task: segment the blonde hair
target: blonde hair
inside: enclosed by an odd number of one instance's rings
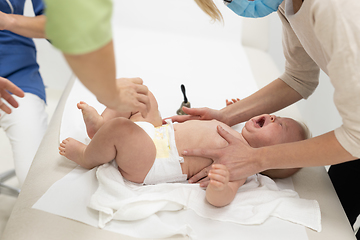
[[[214,0],[195,0],[195,1],[200,8],[215,21],[218,20],[216,21],[222,22],[223,20],[222,14],[221,13],[213,1]]]

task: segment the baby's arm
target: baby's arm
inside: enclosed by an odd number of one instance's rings
[[[222,207],[227,205],[232,202],[236,194],[239,187],[243,185],[246,179],[238,180],[240,181],[229,182],[229,172],[225,165],[219,164],[214,164],[208,175],[210,180],[209,184],[206,190],[206,198],[208,202],[214,206],[218,207]]]

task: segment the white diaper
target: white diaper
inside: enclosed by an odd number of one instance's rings
[[[173,124],[171,120],[166,120],[167,124],[160,127],[155,127],[151,124],[147,122],[136,122],[136,124],[144,130],[151,138],[155,144],[157,153],[156,158],[152,167],[145,178],[143,183],[148,185],[153,184],[168,182],[178,182],[183,181],[187,179],[187,175],[182,173],[182,169],[180,164],[185,160],[179,156],[176,146],[175,139],[174,129]]]

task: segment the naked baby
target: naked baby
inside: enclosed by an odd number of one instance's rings
[[[227,141],[218,134],[217,127],[222,127],[231,134],[253,147],[258,147],[302,140],[306,138],[305,130],[298,122],[289,118],[282,118],[267,114],[256,117],[246,122],[241,134],[225,124],[215,120],[207,121],[193,120],[174,124],[169,120],[163,125],[157,102],[153,94],[149,92],[151,107],[145,119],[139,112],[133,113],[121,113],[107,108],[100,116],[95,109],[83,102],[78,103],[78,107],[82,111],[88,135],[92,140],[86,145],[72,138],[65,139],[59,146],[60,154],[75,162],[85,168],[89,169],[111,161],[115,160],[122,176],[128,180],[136,183],[153,184],[186,180],[214,162],[210,159],[200,157],[182,156],[182,152],[186,149],[197,148],[222,148],[228,145]],[[206,198],[210,204],[221,207],[229,204],[234,198],[238,188],[247,180],[229,181],[229,173],[225,165],[214,164],[208,175],[210,181],[206,191]],[[293,173],[298,169],[286,169],[285,177]]]

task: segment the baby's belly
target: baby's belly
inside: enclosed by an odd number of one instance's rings
[[[217,126],[220,125],[226,130],[233,135],[237,137],[242,138],[241,134],[236,131],[232,129],[228,126],[216,120],[208,121],[191,120],[183,123],[174,124],[175,135],[176,145],[180,156],[182,156],[183,151],[187,149],[203,148],[206,149],[214,149],[226,147],[228,145],[227,141],[220,136],[217,131]],[[212,164],[213,160],[208,158],[202,157],[198,157],[186,156],[182,165],[183,173],[188,175],[188,179],[204,168]]]

